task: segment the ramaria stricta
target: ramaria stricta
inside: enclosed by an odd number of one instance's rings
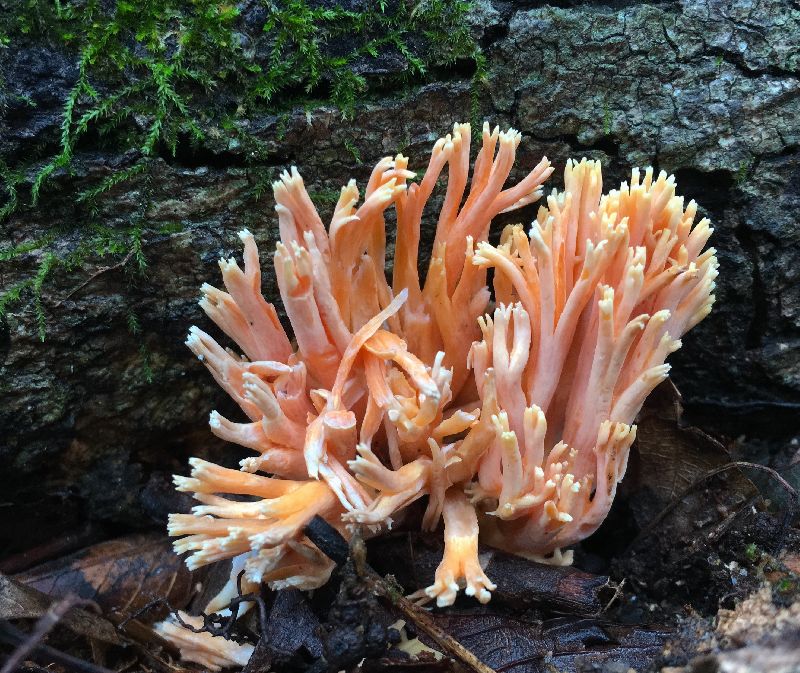
[[[284,332],[275,308],[262,297],[258,250],[251,232],[243,231],[244,269],[233,258],[219,261],[226,291],[204,284],[201,308],[239,348],[228,350],[195,326],[186,342],[250,421],[241,423],[211,412],[212,433],[253,451],[237,471],[193,458],[191,477],[175,477],[178,490],[192,493],[200,503],[191,514],[172,514],[168,529],[191,569],[233,557],[232,581],[207,609],[220,610],[234,597],[239,574],[247,591],[257,586],[314,588],[326,583],[333,566],[303,535],[304,526],[318,514],[348,536],[355,525],[373,534],[389,528],[411,502],[428,497],[422,527],[431,531],[444,521],[445,555],[426,594],[441,606],[452,604],[460,587],[485,604],[495,586],[483,572],[478,557],[478,538],[504,550],[553,563],[571,563],[568,547],[592,534],[607,515],[635,436],[634,420],[649,392],[668,376],[667,356],[681,346],[680,337],[711,311],[717,264],[713,249],[702,251],[712,231],[706,218],[695,224],[696,204],[676,196],[673,176],[634,169],[630,181],[604,195],[598,161],[566,162],[563,191],[552,191],[527,233],[521,224],[504,227],[497,246],[487,242],[493,217],[537,201],[552,170],[546,157],[517,185],[505,187],[522,134],[485,127],[470,181],[470,125],[455,124],[452,133],[436,142],[422,181],[413,183],[407,156],[385,157],[373,169],[361,205],[355,180],[343,187],[327,231],[294,167],[273,184],[280,231],[274,258],[278,287],[293,334]],[[421,225],[426,205],[446,165],[447,183],[424,284],[417,273]],[[183,646],[185,655],[208,663],[209,634],[191,637],[175,623],[161,627]],[[391,280],[387,280],[385,214],[393,206],[396,229]],[[215,650],[222,663],[236,659]]]

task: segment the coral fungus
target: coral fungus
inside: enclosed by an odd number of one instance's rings
[[[193,326],[187,343],[250,420],[242,424],[211,412],[211,432],[254,451],[237,472],[193,458],[191,478],[176,477],[177,489],[193,493],[200,503],[191,514],[172,514],[168,529],[191,568],[234,556],[234,578],[243,568],[245,584],[313,588],[327,581],[332,564],[303,537],[303,527],[318,514],[346,535],[358,524],[373,534],[390,526],[415,499],[428,497],[422,528],[435,529],[444,520],[445,553],[427,594],[441,605],[452,604],[460,587],[485,603],[494,587],[478,560],[478,537],[512,552],[557,563],[571,562],[566,548],[596,531],[609,510],[635,435],[634,419],[649,392],[669,374],[665,358],[680,346],[679,338],[711,309],[717,264],[713,249],[702,251],[712,231],[706,218],[695,224],[696,204],[675,195],[674,178],[634,169],[630,181],[604,195],[598,161],[566,162],[563,190],[550,193],[527,234],[521,225],[506,226],[496,246],[487,242],[493,217],[537,201],[552,170],[546,157],[518,183],[506,188],[521,134],[485,127],[470,181],[470,126],[457,123],[450,134],[436,142],[422,180],[413,183],[406,156],[386,157],[374,167],[361,204],[354,180],[344,186],[327,230],[294,167],[273,184],[281,238],[274,255],[275,273],[293,338],[283,330],[275,308],[262,297],[258,251],[252,235],[243,230],[244,269],[232,259],[219,261],[226,291],[204,284],[201,307],[244,354],[221,347],[212,337]],[[421,231],[426,206],[446,165],[447,182],[424,284],[417,273]],[[385,213],[393,206],[396,225],[391,281],[387,280]]]

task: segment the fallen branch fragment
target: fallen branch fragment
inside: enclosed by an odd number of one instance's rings
[[[2,672],[17,670],[20,661],[27,656],[31,645],[36,645],[32,653],[40,652],[42,661],[53,653],[48,650],[39,650],[39,642],[56,623],[78,635],[110,645],[127,645],[135,647],[137,651],[148,660],[153,668],[166,670],[165,665],[150,653],[156,646],[166,649],[172,656],[179,657],[179,651],[173,644],[161,637],[149,626],[135,619],[146,610],[142,609],[126,620],[120,613],[112,612],[106,617],[83,609],[82,604],[94,605],[95,603],[69,596],[59,601],[42,592],[0,574],[0,620],[35,619],[39,620],[30,635],[26,650],[7,660]],[[69,668],[68,664],[52,657],[44,663],[58,661]],[[164,603],[162,598],[145,607]],[[9,663],[15,658],[19,660],[13,667]],[[68,670],[91,670],[85,668],[77,669],[73,667]]]
[[[273,593],[265,631],[261,635],[251,658],[241,673],[259,673],[283,666],[302,669],[310,661],[319,660],[323,655],[323,645],[320,635],[320,620],[312,609],[306,596],[298,590],[289,588]]]
[[[556,566],[539,563],[495,549],[479,545],[479,555],[484,573],[496,579],[497,587],[493,593],[493,603],[510,608],[515,614],[531,607],[541,607],[551,612],[589,616],[599,614],[614,588],[607,576],[590,574],[568,566]],[[370,541],[370,549],[376,570],[381,574],[392,573],[400,584],[410,591],[431,585],[437,565],[442,558],[444,546],[439,536],[414,532],[381,537]]]

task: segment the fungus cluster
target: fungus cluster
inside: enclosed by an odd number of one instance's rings
[[[633,169],[630,182],[604,194],[598,161],[566,162],[563,191],[551,191],[527,233],[521,225],[506,226],[496,246],[488,242],[493,217],[537,201],[552,170],[546,157],[519,183],[506,187],[521,137],[518,131],[485,128],[470,180],[470,126],[456,123],[451,133],[436,142],[422,180],[413,183],[406,156],[385,157],[375,166],[361,200],[354,180],[344,186],[327,230],[294,167],[273,184],[281,238],[274,254],[275,274],[292,335],[283,330],[274,306],[262,297],[258,249],[250,231],[239,233],[245,249],[243,269],[233,258],[219,261],[225,290],[203,285],[201,307],[238,349],[226,348],[194,326],[186,343],[241,409],[246,423],[211,412],[212,433],[252,451],[236,471],[193,458],[191,477],[175,477],[177,489],[192,493],[200,504],[189,514],[172,514],[168,530],[190,568],[233,558],[231,582],[207,609],[214,612],[228,604],[240,575],[244,591],[260,585],[312,589],[326,583],[333,566],[303,535],[304,526],[317,514],[348,536],[356,525],[373,535],[392,526],[414,500],[428,498],[422,528],[433,531],[444,520],[445,555],[426,594],[441,606],[452,604],[459,589],[485,603],[496,585],[483,573],[478,556],[478,536],[493,546],[551,563],[571,563],[568,547],[593,533],[607,515],[635,436],[633,421],[649,392],[669,375],[665,358],[680,346],[679,338],[711,311],[717,264],[713,249],[702,251],[712,231],[706,218],[695,223],[696,204],[676,196],[674,178]],[[446,169],[447,181],[424,282],[418,272],[421,225],[434,188]],[[168,624],[166,634],[179,640],[186,656],[209,665],[207,644]],[[387,251],[386,214],[391,207],[396,225],[391,275],[385,273]]]

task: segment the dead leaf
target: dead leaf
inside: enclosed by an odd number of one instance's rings
[[[713,469],[732,462],[727,450],[720,442],[696,428],[684,426],[681,421],[683,412],[680,395],[669,379],[653,392],[637,420],[637,437],[627,475],[623,483],[624,492],[629,496],[634,516],[640,526],[644,526],[654,519],[660,511],[681,495],[692,483]],[[702,517],[714,518],[714,507],[730,509],[759,493],[752,482],[739,470],[731,470],[724,475],[725,488],[716,490],[713,504],[703,497],[702,488],[686,497],[697,501],[687,504]],[[690,522],[703,524],[708,522],[694,520]]]
[[[79,552],[36,567],[24,573],[16,575],[15,579],[46,594],[57,598],[70,594],[95,602],[106,612],[116,611],[128,615],[143,607],[155,598],[166,598],[175,608],[186,606],[193,592],[197,577],[185,568],[181,558],[173,553],[168,538],[160,533],[142,535],[134,535],[93,545]]]
[[[585,664],[599,665],[612,662],[620,662],[620,670],[634,669],[643,671],[660,654],[666,642],[673,634],[669,629],[621,625],[588,618],[558,618],[544,622],[481,612],[468,614],[440,613],[435,615],[436,623],[478,656],[483,662],[499,673],[551,673],[557,671],[564,673],[586,670]]]
[[[23,619],[39,619],[44,615],[53,603],[52,598],[33,588],[0,574],[0,619],[8,620]],[[93,639],[116,645],[124,644],[113,625],[102,617],[80,608],[73,608],[61,619],[60,624],[77,634]]]

